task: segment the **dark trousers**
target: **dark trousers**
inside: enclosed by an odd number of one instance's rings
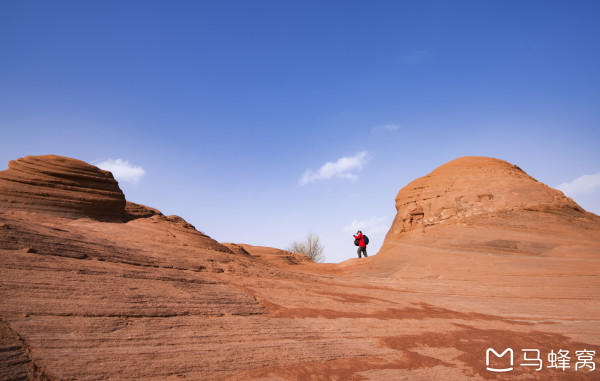
[[[361,251],[364,255],[364,257],[368,257],[366,247],[359,246],[357,250],[358,256],[358,258],[361,258]]]

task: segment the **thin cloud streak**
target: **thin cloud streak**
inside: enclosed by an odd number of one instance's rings
[[[394,131],[399,129],[401,127],[395,124],[385,124],[387,125],[377,126],[372,129],[373,132],[384,131]]]

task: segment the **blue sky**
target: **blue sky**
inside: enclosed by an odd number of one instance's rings
[[[596,1],[64,1],[5,1],[0,2],[0,164],[25,155],[56,154],[114,167],[127,198],[183,217],[216,240],[284,248],[310,231],[321,235],[328,261],[336,262],[357,256],[350,236],[358,225],[371,238],[370,253],[376,253],[395,215],[394,200],[398,190],[414,179],[455,158],[467,155],[493,156],[517,164],[535,178],[551,186],[560,187],[585,208],[600,215],[600,3]]]

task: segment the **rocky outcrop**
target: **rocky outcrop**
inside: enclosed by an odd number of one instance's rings
[[[296,253],[286,250],[282,250],[275,248],[259,246],[254,246],[246,244],[227,244],[232,250],[233,252],[234,248],[228,245],[236,246],[241,249],[249,255],[259,259],[263,262],[268,263],[275,264],[296,265],[314,263],[308,256],[302,253]]]
[[[531,210],[576,213],[584,213],[583,209],[561,192],[535,180],[518,167],[502,160],[486,157],[461,157],[439,167],[429,174],[413,181],[400,190],[396,198],[396,206],[397,214],[386,239],[397,239],[409,231],[423,231],[428,228],[446,222],[456,222],[472,216],[502,211]]]
[[[103,221],[122,221],[125,205],[125,197],[111,173],[79,160],[53,155],[43,156],[29,156],[9,162],[9,169],[0,172],[0,211],[19,210],[48,213],[64,217],[73,218],[88,217]]]
[[[496,298],[504,298],[516,295],[532,299],[545,298],[551,300],[559,295],[567,298],[596,300],[594,294],[600,285],[597,275],[600,264],[600,217],[586,211],[561,192],[537,181],[516,166],[501,160],[484,157],[462,157],[441,166],[425,176],[415,180],[400,190],[396,199],[397,215],[378,254],[369,263],[368,273],[402,280],[417,279],[437,283],[440,293],[451,292],[475,295],[486,293]]]
[[[76,191],[64,189],[66,180],[62,176],[36,175],[46,180],[41,188],[32,187],[31,173],[22,189],[28,189],[28,198],[21,200],[25,210],[0,209],[0,379],[62,380],[129,379],[255,379],[474,380],[495,379],[498,375],[486,369],[486,349],[514,348],[515,369],[501,379],[559,379],[598,380],[598,370],[575,369],[575,351],[600,351],[600,278],[600,221],[555,191],[538,183],[510,164],[492,159],[470,160],[474,167],[462,159],[431,174],[429,180],[400,194],[398,227],[405,230],[387,240],[380,254],[339,264],[316,264],[302,255],[268,247],[218,243],[178,216],[167,216],[147,206],[127,202],[123,223],[107,223],[91,218],[72,218],[82,215],[79,198],[96,192],[69,177]],[[549,352],[568,349],[572,355],[571,369],[561,370],[546,366]],[[524,348],[539,348],[544,370],[520,365]],[[55,206],[45,189],[64,192]],[[7,182],[16,186],[15,180],[2,180],[5,200]]]
[[[164,215],[158,210],[144,205],[131,202],[127,200],[124,212],[124,216],[123,218],[125,222],[141,218],[147,218],[155,216],[160,216]]]

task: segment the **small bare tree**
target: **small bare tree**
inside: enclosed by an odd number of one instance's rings
[[[293,252],[305,254],[308,257],[314,262],[323,262],[325,258],[323,254],[324,248],[321,244],[319,236],[309,231],[304,241],[295,241],[289,246],[287,250]]]

